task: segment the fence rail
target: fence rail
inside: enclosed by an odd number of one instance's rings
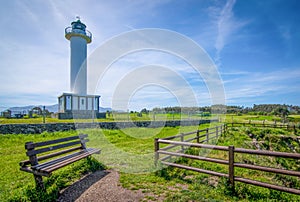
[[[235,154],[242,154],[288,158],[299,160],[300,158],[300,154],[298,153],[277,152],[264,150],[255,150],[240,148],[236,148],[233,146],[221,146],[206,144],[202,144],[203,142],[207,142],[213,137],[217,137],[226,130],[227,126],[223,125],[217,127],[200,130],[188,133],[160,139],[155,139],[155,165],[157,165],[158,161],[162,164],[166,165],[194,171],[211,175],[228,178],[230,186],[234,191],[235,182],[240,182],[277,190],[295,194],[300,194],[300,190],[298,189],[285,187],[242,177],[235,175],[235,167],[241,168],[285,175],[300,177],[300,171],[290,170],[250,164],[238,162],[235,161]],[[228,173],[223,173],[189,166],[167,161],[165,161],[173,157],[179,157],[202,161],[226,165],[228,166]],[[219,159],[183,153],[188,147],[196,148],[216,150],[228,152],[228,159]],[[184,140],[184,137],[192,134],[196,134],[196,137],[187,139],[190,141]],[[176,151],[168,151],[176,147],[181,147],[181,149]],[[175,141],[173,140],[180,137],[180,141]],[[197,143],[189,142],[193,140],[197,140]],[[216,134],[215,136],[209,137],[212,134]],[[162,145],[168,145],[163,148]],[[205,140],[201,140],[204,136]],[[160,156],[164,155],[164,157]]]
[[[167,140],[173,140],[177,139],[181,142],[184,143],[188,143],[185,145],[175,145],[177,144],[167,146],[159,149],[162,151],[165,151],[173,149],[179,146],[180,146],[180,149],[175,151],[178,152],[184,152],[186,149],[183,147],[185,146],[189,147],[189,143],[195,140],[196,140],[197,143],[207,143],[211,140],[217,138],[223,133],[225,132],[227,128],[226,124],[221,125],[209,128],[203,129],[185,133],[183,133],[176,135],[163,138],[159,139],[162,141]],[[155,150],[158,150],[159,146],[159,142],[155,141]],[[172,155],[168,155],[160,159],[162,160],[166,160],[172,157],[170,156]],[[192,135],[196,135],[190,138],[188,137]],[[157,154],[156,152],[155,157],[158,156],[158,152]],[[210,136],[213,135],[215,136]]]
[[[182,142],[190,142],[196,139],[197,143],[202,143],[207,142],[211,139],[218,138],[221,134],[225,132],[227,128],[227,124],[223,124],[221,125],[209,128],[203,129],[185,133],[182,133],[177,135],[164,138],[160,139],[163,140],[173,140],[179,138],[180,138]],[[194,134],[197,136],[187,139],[184,138],[186,137]],[[200,139],[204,137],[207,137],[204,139]],[[210,136],[213,135],[215,136]]]
[[[227,127],[232,127],[249,126],[255,127],[270,128],[280,128],[290,130],[295,130],[300,129],[300,125],[290,124],[280,124],[276,123],[276,122],[272,124],[268,123],[257,123],[249,121],[250,122],[238,122],[226,123]]]

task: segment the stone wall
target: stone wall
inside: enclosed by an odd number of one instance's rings
[[[80,129],[91,128],[114,129],[126,128],[133,127],[149,127],[153,128],[166,126],[167,127],[185,126],[194,125],[198,125],[213,122],[217,122],[217,120],[186,120],[182,121],[178,120],[178,121],[153,121],[125,122],[106,122],[84,123],[57,123],[35,124],[4,124],[0,125],[0,134],[39,134],[46,131],[48,132],[65,131]]]

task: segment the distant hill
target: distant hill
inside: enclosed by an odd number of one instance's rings
[[[99,112],[103,112],[112,111],[112,108],[107,108],[99,107]]]
[[[22,113],[26,113],[32,109],[32,108],[36,107],[40,107],[42,110],[43,106],[44,105],[27,105],[29,106],[16,107],[12,107],[8,109],[12,111],[12,114]],[[55,105],[47,105],[45,106],[46,110],[48,110],[50,112],[57,113],[58,111],[58,104],[53,104]],[[100,112],[113,111],[111,110],[113,109],[109,108],[100,107],[99,110]]]
[[[27,105],[29,106],[16,107],[12,107],[8,109],[12,111],[12,114],[21,113],[26,113],[32,109],[32,108],[37,107],[41,107],[39,108],[43,109],[43,105]],[[54,112],[54,113],[58,112],[58,104],[53,104],[55,105],[46,105],[45,108],[50,112]]]

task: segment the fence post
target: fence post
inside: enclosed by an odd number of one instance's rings
[[[216,138],[218,138],[218,133],[219,129],[218,131],[218,126],[216,126]]]
[[[223,125],[221,125],[220,128],[220,135],[222,135],[223,131]]]
[[[155,156],[154,163],[156,167],[157,165],[157,164],[159,157],[159,152],[158,154],[159,146],[159,141],[158,143],[159,138],[155,138],[154,146],[155,150]]]
[[[185,134],[181,133],[180,140],[182,142],[184,142],[184,136],[183,135]],[[181,150],[184,151],[184,146],[181,146]]]
[[[234,146],[230,146],[228,147],[229,151],[229,181],[231,190],[234,191],[234,185],[235,187],[234,178]]]
[[[208,143],[209,139],[209,128],[206,128],[206,143]]]
[[[198,139],[196,139],[197,141],[198,144],[200,142],[199,137],[199,130],[197,130],[196,138]]]

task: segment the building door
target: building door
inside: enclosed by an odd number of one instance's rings
[[[86,98],[84,97],[80,97],[80,102],[79,109],[82,110],[86,110]]]

